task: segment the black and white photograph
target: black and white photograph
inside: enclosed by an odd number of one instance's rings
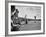
[[[8,20],[9,25],[8,23],[9,34],[20,34],[33,33],[38,33],[43,32],[43,5],[41,4],[30,4],[18,3],[9,3],[8,6],[8,18],[9,22]]]
[[[29,6],[31,7],[21,6],[11,5],[11,31],[19,31],[32,30],[40,30],[41,28],[41,7],[40,6],[36,7],[38,6]]]

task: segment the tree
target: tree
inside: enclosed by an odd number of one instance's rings
[[[14,12],[15,8],[14,4],[12,7],[11,5],[11,13]]]
[[[28,23],[27,18],[26,20],[27,15],[25,15],[25,19],[26,25]]]

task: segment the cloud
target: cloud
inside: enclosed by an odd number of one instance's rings
[[[41,14],[41,7],[37,6],[39,7],[35,6],[26,7],[20,6],[16,6],[16,7],[19,11],[19,15],[20,17],[24,17],[26,14],[28,18],[30,18],[28,17],[33,18],[35,16],[37,16],[37,18],[40,18]],[[30,17],[30,16],[31,16],[31,17]]]

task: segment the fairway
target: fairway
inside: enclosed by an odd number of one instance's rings
[[[35,21],[37,22],[33,21],[28,21],[28,24],[25,24],[20,27],[21,32],[22,31],[29,30],[40,30],[41,28],[41,21]]]

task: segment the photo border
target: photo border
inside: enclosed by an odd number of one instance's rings
[[[18,1],[10,1],[6,0],[5,3],[5,36],[17,36],[28,35],[33,35],[40,34],[44,34],[45,32],[45,3],[43,2],[30,2]],[[44,28],[43,33],[35,33],[23,34],[19,34],[9,35],[8,32],[8,3],[23,3],[34,4],[43,4],[43,30]]]

